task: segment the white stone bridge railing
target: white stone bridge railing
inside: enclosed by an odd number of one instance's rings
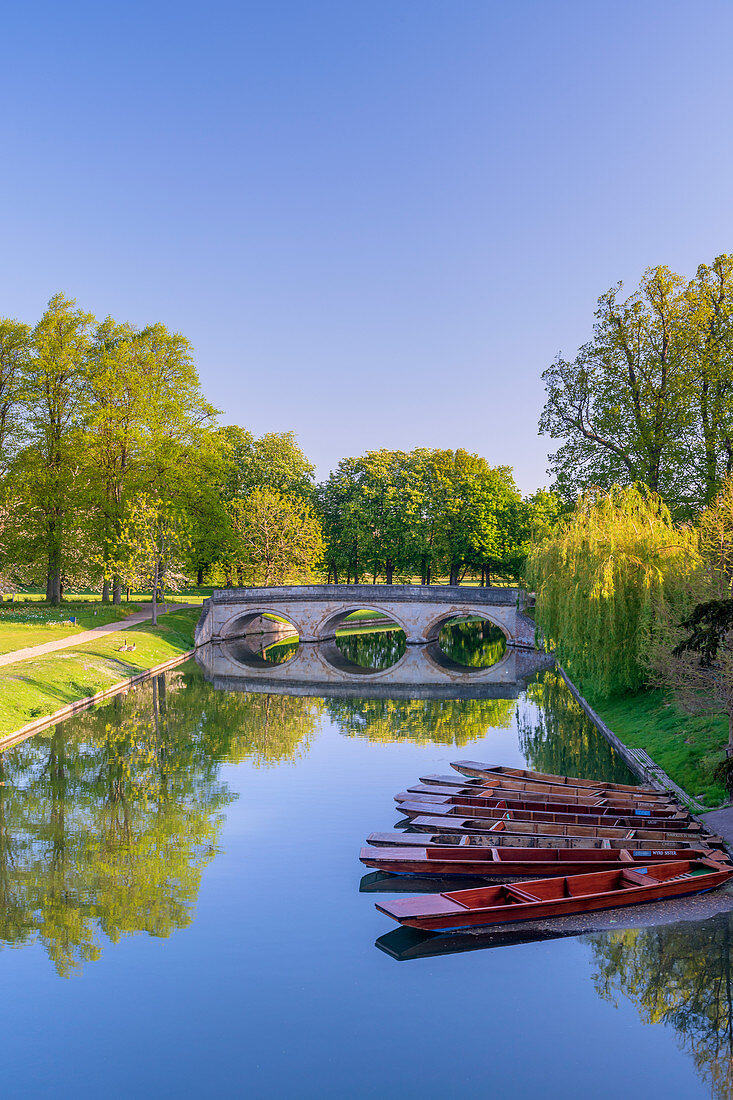
[[[442,627],[453,619],[466,616],[479,616],[503,630],[509,646],[534,648],[534,623],[521,613],[525,592],[516,588],[476,588],[456,586],[380,585],[314,585],[253,588],[219,588],[205,601],[196,631],[196,645],[244,637],[248,634],[272,631],[282,633],[291,629],[262,617],[269,614],[285,619],[298,634],[301,642],[319,642],[334,638],[337,630],[351,613],[358,610],[370,610],[387,617],[404,631],[408,645],[426,644],[436,640]]]

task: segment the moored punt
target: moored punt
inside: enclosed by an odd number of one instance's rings
[[[495,765],[474,761],[462,760],[451,762],[451,767],[465,775],[478,778],[501,778],[514,777],[534,782],[544,782],[596,789],[600,788],[631,793],[642,792],[660,794],[651,786],[605,782],[536,771],[500,765]]]
[[[643,788],[633,789],[633,791],[618,791],[611,786],[594,788],[574,783],[569,780],[567,784],[547,783],[539,781],[530,781],[516,777],[507,777],[473,778],[458,774],[454,775],[429,774],[420,777],[420,783],[432,786],[476,789],[480,793],[488,789],[509,789],[525,792],[543,792],[543,794],[580,795],[589,799],[596,798],[630,801],[650,807],[657,804],[666,805],[673,802],[673,797],[665,792],[650,792]]]
[[[514,789],[509,780],[486,786],[466,786],[440,785],[436,783],[418,783],[408,788],[406,793],[432,799],[441,797],[481,799],[503,797],[552,805],[559,804],[593,808],[600,807],[623,813],[636,813],[655,817],[675,816],[680,814],[679,806],[673,802],[645,803],[618,796],[600,797],[592,792],[581,793],[571,789],[561,793],[549,793],[543,790],[534,790],[527,784],[527,790]]]
[[[700,829],[699,823],[693,822],[687,814],[681,813],[674,816],[652,817],[645,813],[634,814],[617,812],[603,807],[585,807],[562,803],[550,804],[523,799],[487,798],[436,796],[432,798],[403,792],[395,797],[399,810],[409,817],[425,814],[439,814],[448,813],[468,817],[500,817],[503,811],[509,811],[526,820],[549,821],[586,824],[601,824],[605,821],[612,825],[632,827],[648,824],[650,828],[688,830]]]
[[[545,876],[570,875],[683,860],[711,860],[724,864],[728,862],[726,855],[703,848],[685,849],[608,850],[592,848],[554,849],[535,848],[521,849],[499,846],[482,850],[463,846],[448,847],[439,845],[422,847],[363,847],[359,858],[366,866],[394,874],[449,877]]]
[[[642,839],[646,841],[666,840],[679,847],[686,843],[698,844],[702,831],[698,825],[697,830],[674,832],[658,829],[617,826],[610,822],[598,825],[587,825],[529,820],[516,815],[491,818],[462,817],[448,813],[435,813],[431,812],[412,818],[410,827],[420,832],[467,832],[476,833],[534,835],[538,837],[551,836],[593,837],[613,839]],[[712,843],[708,835],[704,833],[706,846]]]
[[[395,830],[387,832],[373,832],[367,838],[367,845],[378,847],[421,847],[432,846],[468,848],[479,851],[497,847],[548,849],[590,848],[598,850],[644,850],[652,847],[657,851],[683,851],[692,848],[724,847],[723,837],[706,833],[685,835],[685,840],[670,841],[667,834],[659,834],[663,838],[652,841],[631,835],[620,838],[589,836],[521,834],[506,832],[483,832],[449,831],[408,832]]]
[[[732,869],[716,861],[704,859],[695,861],[684,860],[646,866],[526,881],[518,883],[403,898],[376,904],[377,909],[401,924],[420,929],[435,931],[476,927],[595,911],[693,894],[713,889],[731,877]]]

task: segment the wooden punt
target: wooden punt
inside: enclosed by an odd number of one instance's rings
[[[403,925],[430,931],[461,929],[590,912],[700,893],[716,888],[732,876],[731,867],[716,861],[704,859],[675,861],[661,864],[526,881],[451,892],[405,897],[375,904],[378,910]]]
[[[601,788],[634,794],[641,792],[654,795],[660,793],[650,786],[607,782],[602,780],[592,780],[500,765],[495,765],[474,761],[463,760],[450,763],[451,767],[467,776],[479,778],[517,778],[533,782],[543,782],[596,789]]]
[[[577,795],[589,798],[604,798],[629,801],[647,806],[652,806],[657,804],[666,805],[673,802],[673,797],[665,792],[649,793],[645,788],[638,788],[638,793],[634,792],[618,791],[611,787],[590,788],[582,785],[549,783],[525,780],[518,777],[471,778],[464,775],[446,775],[430,774],[420,777],[420,783],[431,786],[444,786],[456,788],[471,788],[480,791],[495,788],[527,792],[542,792],[546,794]]]
[[[724,847],[723,837],[711,834],[686,834],[684,840],[668,840],[668,834],[659,834],[663,839],[650,840],[634,836],[632,830],[622,838],[562,835],[520,834],[503,831],[483,833],[461,831],[451,832],[432,831],[422,832],[410,832],[395,830],[387,832],[373,832],[367,837],[366,844],[375,847],[419,847],[432,846],[468,848],[479,851],[499,847],[549,849],[590,848],[598,850],[645,850],[653,847],[655,851],[679,850],[717,847]]]
[[[460,845],[452,847],[438,845],[422,847],[363,847],[359,859],[368,867],[398,875],[457,877],[463,876],[480,877],[513,876],[520,877],[568,875],[615,869],[636,865],[643,866],[665,862],[708,859],[722,864],[728,861],[722,852],[715,853],[703,847],[692,849],[649,849],[642,850],[620,849],[612,850],[593,848],[552,849],[534,848],[521,849],[499,846],[481,850]]]
[[[492,817],[468,817],[443,811],[435,812],[435,806],[412,818],[408,825],[419,833],[506,833],[533,834],[537,836],[598,836],[621,840],[633,837],[640,837],[644,840],[674,840],[676,848],[680,841],[695,844],[702,829],[698,822],[693,823],[698,827],[672,832],[664,829],[626,825],[614,825],[613,820],[599,823],[584,824],[577,822],[537,821],[525,814],[505,814]]]
[[[550,805],[559,804],[592,808],[598,806],[623,813],[635,813],[658,817],[674,816],[680,814],[679,806],[673,802],[647,803],[619,797],[599,797],[592,793],[578,793],[570,789],[562,793],[550,793],[543,790],[516,789],[511,785],[512,781],[503,781],[487,786],[465,786],[441,785],[434,783],[418,783],[408,788],[406,793],[432,799],[442,796],[478,799],[501,797],[531,801]],[[527,783],[524,787],[531,788]]]
[[[402,792],[394,797],[400,809],[408,817],[413,816],[449,812],[466,817],[501,816],[497,811],[513,811],[528,820],[549,820],[568,823],[601,824],[606,820],[610,824],[631,826],[649,824],[649,828],[674,829],[700,828],[699,823],[692,822],[688,814],[680,812],[666,817],[650,817],[646,812],[636,813],[624,813],[602,807],[587,807],[561,803],[550,804],[524,799],[436,796],[432,798]]]

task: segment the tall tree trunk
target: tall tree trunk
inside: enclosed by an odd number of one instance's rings
[[[106,575],[103,580],[101,596],[101,601],[104,605],[109,602],[110,588],[110,584],[109,579]]]
[[[458,585],[459,581],[459,563],[455,562],[451,562],[450,569],[449,585],[453,586]]]
[[[202,566],[197,567],[197,576],[196,583],[198,587],[203,586],[203,577],[204,571]]]
[[[112,587],[112,592],[113,604],[120,605],[122,601],[122,584],[120,576],[116,574],[113,576]]]
[[[386,583],[391,586],[393,582],[393,575],[394,569],[393,562],[391,558],[387,558],[385,563],[386,577]]]
[[[47,587],[47,600],[53,606],[59,606],[61,602],[61,570],[57,555],[52,552],[49,556],[49,561]]]
[[[157,603],[158,581],[158,576],[159,564],[156,558],[154,573],[152,595],[152,625],[157,626]]]
[[[337,567],[335,563],[334,562],[333,569],[333,581],[334,585],[338,585],[338,576]]]
[[[432,582],[432,572],[431,561],[428,559],[426,566],[426,585],[430,586]]]

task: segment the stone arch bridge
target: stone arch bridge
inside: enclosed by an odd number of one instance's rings
[[[195,638],[196,645],[244,637],[248,634],[270,632],[281,634],[297,631],[301,642],[321,642],[335,638],[337,630],[355,610],[370,610],[387,617],[404,631],[408,645],[424,645],[436,640],[442,627],[453,619],[466,616],[480,616],[503,631],[509,646],[534,648],[534,623],[521,612],[525,592],[517,588],[399,585],[315,585],[253,588],[216,589],[204,603]],[[285,619],[290,627],[262,617],[269,614]]]

